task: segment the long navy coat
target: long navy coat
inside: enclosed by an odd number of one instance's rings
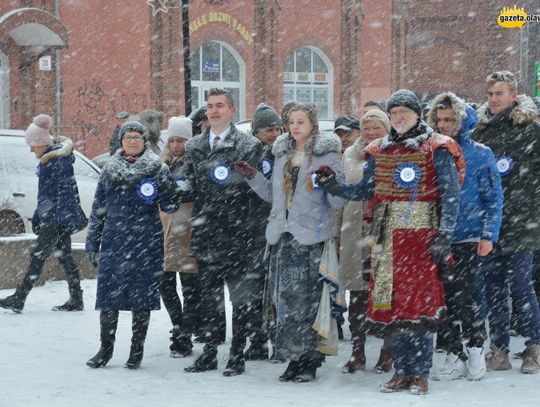
[[[100,252],[96,304],[96,310],[160,310],[160,299],[159,288],[161,279],[163,262],[163,237],[162,226],[159,214],[159,205],[165,212],[175,212],[179,205],[175,204],[176,184],[170,173],[169,168],[150,150],[146,149],[136,162],[130,163],[118,152],[113,155],[101,174],[98,184],[89,221],[86,244],[86,252]],[[141,191],[141,186],[152,181],[157,194],[153,196],[145,196]],[[149,192],[143,188],[147,195]]]

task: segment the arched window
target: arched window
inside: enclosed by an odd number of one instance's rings
[[[225,88],[231,92],[237,108],[236,115],[233,120],[235,122],[245,119],[245,63],[237,52],[229,45],[220,41],[211,41],[204,44],[191,54],[192,94],[192,111],[206,104],[208,89],[215,87]]]
[[[10,128],[10,107],[9,84],[9,59],[4,53],[0,52],[0,128]]]
[[[317,107],[320,119],[333,119],[333,91],[332,87],[333,81],[333,68],[331,63],[327,56],[319,49],[315,47],[307,46],[298,49],[288,55],[285,61],[284,72],[284,103],[294,100],[303,103],[314,103]]]

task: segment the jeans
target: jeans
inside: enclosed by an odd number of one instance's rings
[[[509,352],[511,310],[510,311],[509,297],[510,291],[514,301],[519,323],[519,331],[531,343],[540,344],[540,314],[538,302],[534,290],[532,280],[533,252],[520,252],[518,253],[493,255],[488,257],[482,267],[485,277],[487,298],[489,313],[489,321],[491,342],[505,352]]]
[[[427,378],[432,365],[433,345],[433,333],[429,332],[425,333],[404,332],[394,334],[393,339],[392,350],[395,370],[397,375],[402,375],[409,378]]]

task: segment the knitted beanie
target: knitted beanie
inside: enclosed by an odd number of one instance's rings
[[[166,138],[165,142],[169,142],[168,141],[170,137],[181,137],[188,140],[192,137],[192,120],[188,118],[183,116],[173,117],[169,118],[168,127],[166,133]]]
[[[25,140],[28,145],[32,147],[37,146],[43,146],[50,145],[52,141],[50,134],[50,130],[53,125],[53,119],[49,116],[45,114],[40,114],[33,118],[33,122],[30,124],[25,133]]]
[[[252,132],[255,136],[258,131],[263,129],[275,126],[281,126],[281,119],[277,112],[270,106],[262,103],[257,106],[253,117]]]
[[[129,122],[124,124],[120,127],[119,132],[118,131],[120,141],[122,141],[126,133],[127,133],[131,131],[137,132],[142,135],[145,143],[148,142],[149,138],[149,134],[147,130],[144,125],[137,121],[132,121],[134,122]]]
[[[422,107],[417,97],[414,93],[409,90],[405,89],[401,89],[393,93],[390,97],[387,102],[387,111],[389,112],[394,107],[399,106],[403,106],[408,108],[412,110],[420,116],[422,115]]]
[[[362,127],[367,122],[372,120],[376,120],[382,123],[386,129],[387,133],[389,133],[391,128],[391,127],[388,116],[386,113],[378,109],[373,109],[368,111],[363,115],[361,119],[361,123]]]

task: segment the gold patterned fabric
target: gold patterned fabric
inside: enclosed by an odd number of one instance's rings
[[[379,202],[374,209],[374,217],[372,227],[372,234],[374,238],[372,245],[372,258],[373,278],[372,301],[374,310],[387,310],[391,309],[394,270],[393,269],[394,256],[393,243],[393,234],[396,229],[432,229],[438,227],[439,221],[435,202],[416,201],[412,202],[404,201],[392,201],[390,202]]]

